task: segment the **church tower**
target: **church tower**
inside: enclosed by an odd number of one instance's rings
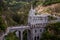
[[[35,10],[34,10],[32,5],[31,4],[31,8],[28,15],[28,25],[30,25],[33,20],[32,21],[34,14],[35,16]]]
[[[32,5],[31,8],[29,12],[28,19],[28,25],[30,26],[31,32],[31,40],[40,40],[41,37],[43,32],[44,32],[46,24],[48,23],[48,15],[44,14],[39,15],[35,15],[36,12],[35,9],[33,9]]]

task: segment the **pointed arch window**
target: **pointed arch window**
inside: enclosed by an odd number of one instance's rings
[[[35,34],[37,31],[38,30],[35,30]]]
[[[34,37],[34,40],[36,40],[36,37]]]
[[[37,40],[39,40],[39,36],[37,36]]]
[[[42,29],[40,29],[40,32],[42,32]]]

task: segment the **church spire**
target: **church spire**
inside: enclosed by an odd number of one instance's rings
[[[33,9],[33,5],[31,5],[31,8],[29,12],[29,16],[31,16],[35,15],[35,10]]]
[[[31,4],[31,9],[33,9],[33,6]]]

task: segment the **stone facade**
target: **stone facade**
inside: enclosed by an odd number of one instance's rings
[[[32,40],[40,40],[41,35],[44,31],[46,29],[44,29],[46,25],[48,22],[48,16],[50,15],[43,14],[39,15],[35,15],[36,11],[31,7],[31,10],[29,11],[28,24],[29,25],[31,29],[31,34],[32,32],[31,36],[32,34],[31,38],[32,36]]]

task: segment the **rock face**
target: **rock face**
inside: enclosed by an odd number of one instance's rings
[[[54,4],[46,6],[42,6],[40,5],[36,7],[36,11],[39,13],[53,13],[51,14],[56,13],[60,13],[60,3],[55,3],[57,4]]]

